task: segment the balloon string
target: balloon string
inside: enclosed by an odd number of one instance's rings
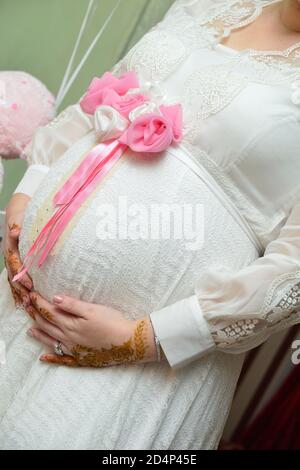
[[[91,9],[94,3],[94,0],[90,0],[89,4],[82,22],[79,33],[76,40],[72,53],[65,72],[63,79],[58,92],[57,94],[55,107],[58,108],[60,102],[60,98],[63,92],[65,86],[69,78],[76,54],[78,49],[84,32],[87,24],[88,18],[89,18]]]
[[[97,43],[105,31],[108,25],[122,1],[123,0],[118,0],[110,14],[108,16],[100,30],[95,37],[91,43],[83,57],[67,83],[64,88],[56,102],[56,110],[59,107],[72,85],[76,79],[86,61]]]

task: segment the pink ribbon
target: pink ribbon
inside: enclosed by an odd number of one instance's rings
[[[96,187],[122,156],[128,147],[116,140],[110,143],[103,143],[95,147],[87,156],[61,188],[55,195],[53,199],[54,204],[58,206],[57,209],[40,233],[26,255],[23,264],[22,269],[18,274],[14,276],[13,281],[19,281],[30,268],[35,260],[36,256],[40,253],[41,255],[38,261],[38,267],[42,266],[50,252],[66,226],[74,214]]]
[[[55,211],[36,239],[25,257],[21,271],[12,279],[17,282],[30,268],[39,254],[38,267],[42,266],[53,247],[74,214],[117,162],[129,147],[136,152],[161,152],[168,148],[172,142],[180,142],[182,135],[182,110],[180,105],[165,106],[161,105],[158,113],[147,113],[137,117],[117,139],[111,139],[96,146],[84,159],[61,188],[55,194],[53,200]],[[80,103],[84,111],[88,113],[95,113],[98,107],[104,105],[110,105],[127,119],[132,110],[137,108],[148,99],[140,93],[132,93],[125,95],[131,87],[138,87],[138,81],[134,72],[129,72],[118,79],[109,73],[105,74],[101,79],[93,79],[87,93]]]

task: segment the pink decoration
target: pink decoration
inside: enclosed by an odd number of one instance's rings
[[[129,72],[118,78],[113,75],[109,72],[107,72],[100,78],[94,78],[89,87],[86,94],[80,102],[81,107],[87,114],[94,114],[98,106],[103,105],[108,105],[116,109],[125,117],[127,117],[130,111],[144,102],[146,98],[141,93],[124,96],[130,89],[135,89],[139,87],[139,83],[135,73],[133,72]]]
[[[113,90],[106,90],[103,95],[103,105],[110,106],[119,112],[122,116],[127,118],[130,112],[137,107],[142,105],[146,101],[146,97],[141,93],[129,94],[124,96],[120,96]]]
[[[129,72],[118,79],[108,72],[101,78],[93,79],[84,98],[80,102],[82,109],[86,112],[94,114],[94,122],[95,128],[103,137],[103,142],[92,149],[54,196],[53,203],[56,210],[42,230],[26,255],[22,269],[12,280],[17,281],[24,276],[38,255],[40,255],[37,266],[41,267],[66,226],[74,214],[103,178],[119,160],[129,147],[136,152],[161,152],[167,149],[173,142],[179,143],[182,138],[182,107],[178,104],[170,106],[162,105],[157,109],[157,113],[143,113],[136,118],[132,117],[131,111],[144,111],[144,102],[150,103],[142,93],[127,92],[139,87],[139,82],[134,72]],[[119,137],[111,138],[106,136],[119,135]],[[125,121],[125,117],[133,122]]]
[[[160,108],[162,115],[151,113],[143,115],[135,119],[129,128],[118,141],[129,146],[134,152],[146,152],[155,153],[164,151],[171,145],[172,141],[178,142],[181,140],[182,132],[182,111],[180,105],[176,105],[172,106],[161,106]]]
[[[5,158],[13,158],[19,156],[23,157],[23,152],[26,146],[30,141],[37,127],[45,125],[54,118],[55,114],[54,107],[54,97],[39,80],[24,72],[16,71],[5,71],[0,73],[0,155]]]

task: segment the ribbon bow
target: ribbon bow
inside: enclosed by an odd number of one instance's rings
[[[94,78],[80,104],[84,112],[93,115],[95,130],[101,143],[93,148],[54,196],[53,201],[56,210],[42,230],[27,253],[21,271],[13,278],[13,282],[19,280],[28,270],[39,253],[38,267],[42,266],[48,255],[73,215],[104,177],[124,154],[128,147],[135,152],[141,153],[158,153],[164,151],[174,142],[179,143],[182,138],[182,107],[178,104],[169,106],[152,103],[147,96],[139,91],[139,83],[135,72],[129,72],[118,78],[107,72],[100,78]]]

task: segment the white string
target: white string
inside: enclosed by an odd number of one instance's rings
[[[122,0],[118,0],[115,5],[113,9],[107,18],[100,30],[97,34],[84,55],[82,59],[75,70],[72,75],[56,103],[56,108],[58,108],[68,92],[70,88],[74,82],[83,66],[98,41],[106,29],[110,21],[114,15],[120,4]]]
[[[64,88],[69,77],[71,69],[73,65],[76,54],[87,23],[90,13],[92,7],[94,3],[94,0],[89,0],[89,4],[82,22],[79,33],[76,40],[71,56],[64,75],[63,79],[56,97],[56,110],[58,108],[58,104],[57,104],[60,100],[60,97],[64,90]]]

